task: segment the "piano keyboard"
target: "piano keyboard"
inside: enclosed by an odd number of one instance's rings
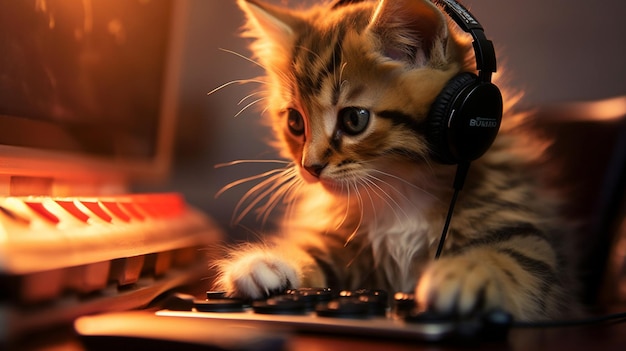
[[[188,206],[178,193],[95,197],[56,198],[52,197],[0,197],[0,325],[9,326],[0,332],[0,342],[26,331],[70,321],[83,314],[141,307],[163,292],[208,275],[206,248],[223,238],[221,232],[210,218]]]

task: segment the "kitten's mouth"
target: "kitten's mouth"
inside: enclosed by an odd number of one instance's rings
[[[299,170],[300,176],[306,183],[311,184],[317,183],[321,181],[320,180],[319,177],[317,177],[311,174],[303,168],[299,166]]]
[[[324,174],[323,173],[318,176],[314,176],[307,171],[301,168],[300,171],[301,178],[308,184],[320,184],[327,191],[332,194],[337,195],[342,195],[346,193],[348,185],[341,181],[342,180],[335,179]]]

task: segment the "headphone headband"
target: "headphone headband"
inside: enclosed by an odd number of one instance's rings
[[[487,39],[482,26],[468,10],[460,4],[453,0],[430,0],[439,5],[455,21],[457,25],[472,36],[478,75],[468,72],[462,72],[453,77],[448,81],[431,106],[429,113],[429,131],[426,136],[430,144],[432,154],[440,163],[453,164],[468,163],[482,156],[487,150],[495,139],[499,128],[503,110],[503,103],[500,91],[491,81],[492,75],[496,70],[496,60],[494,47],[491,41]]]
[[[492,73],[496,72],[497,68],[497,64],[494,46],[492,42],[486,38],[483,27],[473,15],[461,4],[453,0],[437,0],[443,7],[446,12],[455,22],[459,27],[472,36],[477,68],[479,72],[479,78],[485,82],[490,82]]]

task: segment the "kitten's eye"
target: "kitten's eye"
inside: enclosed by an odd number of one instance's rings
[[[288,110],[288,115],[287,122],[289,131],[295,136],[300,136],[304,134],[305,128],[304,121],[301,113],[294,109],[290,108]]]
[[[339,111],[338,115],[340,127],[343,131],[350,135],[356,135],[362,133],[367,127],[369,123],[370,117],[370,113],[368,110],[356,107],[348,107]]]

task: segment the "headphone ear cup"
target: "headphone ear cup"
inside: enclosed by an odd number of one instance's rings
[[[464,90],[477,82],[477,76],[471,73],[465,72],[457,75],[448,81],[431,106],[428,117],[426,137],[431,149],[431,156],[440,163],[449,164],[455,164],[460,161],[455,159],[450,149],[450,145],[447,131],[452,111],[453,103]]]

